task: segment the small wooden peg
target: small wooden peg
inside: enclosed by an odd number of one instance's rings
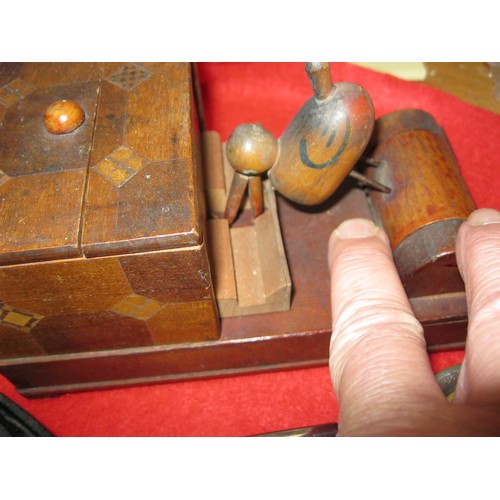
[[[316,99],[323,100],[329,97],[333,89],[333,88],[329,64],[324,62],[311,62],[306,64],[306,70]]]

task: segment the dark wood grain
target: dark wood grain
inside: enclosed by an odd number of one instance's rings
[[[89,171],[82,240],[84,254],[91,257],[197,245],[201,242],[201,224],[198,199],[194,194],[197,186],[196,163],[193,139],[193,114],[189,64],[130,65],[114,63],[105,65],[102,91],[96,123],[96,138]]]
[[[50,316],[43,320],[32,333],[33,338],[42,346],[46,354],[51,355],[90,352],[147,346],[152,344],[151,334],[146,323],[138,319],[127,316],[111,310],[85,314],[67,314],[60,316]]]
[[[178,64],[167,63],[155,67],[153,75],[129,93],[127,127],[124,132],[124,142],[144,157],[153,160],[192,159],[192,128],[191,115],[192,97],[190,64]]]
[[[211,280],[209,264],[205,249],[198,246],[180,251],[168,251],[156,252],[134,255],[120,256],[118,259],[134,292],[165,303],[186,302],[205,300],[211,296],[213,286]]]
[[[9,97],[13,90],[9,86],[8,84],[18,79],[18,77],[23,65],[22,63],[0,63],[0,128],[6,113],[9,106]]]
[[[217,316],[214,311],[210,298],[196,302],[168,303],[154,316],[147,323],[155,344],[159,345],[193,343],[210,340],[214,341],[219,338],[219,321]]]
[[[46,62],[42,63],[24,63],[19,74],[20,78],[30,83],[38,88],[45,88],[54,86],[65,85],[83,82],[100,81],[103,72],[102,63],[80,62]]]
[[[30,332],[26,332],[11,326],[7,326],[0,324],[0,351],[2,354],[2,360],[13,358],[32,357],[41,357],[47,354],[43,348],[36,340]]]
[[[80,257],[79,232],[85,182],[85,169],[72,170],[34,175],[28,175],[10,178],[0,188],[0,264],[13,264],[58,259]]]
[[[10,82],[14,80],[18,77],[23,66],[23,63],[17,63],[11,62],[13,63],[0,63],[0,87],[2,87]]]
[[[112,258],[87,260],[83,259],[69,259],[65,261],[49,262],[27,265],[0,266],[0,296],[4,302],[12,306],[39,314],[45,317],[98,312],[109,310],[122,299],[133,293],[126,276],[117,259]]]
[[[11,178],[0,186],[0,218],[1,222],[0,263],[8,264],[74,257],[81,255],[79,236],[87,167],[91,148],[94,121],[97,105],[97,82],[62,85],[41,89],[19,87],[17,95],[28,94],[15,105],[7,108],[0,132],[0,162],[2,173]],[[72,96],[84,111],[86,119],[78,129],[68,135],[56,136],[47,131],[44,124],[44,115],[47,108],[52,102]],[[17,85],[16,80],[8,85],[13,88]]]
[[[98,84],[94,82],[63,86],[59,86],[46,89],[35,90],[16,105],[8,109],[0,133],[0,163],[4,172],[12,176],[26,175],[64,170],[86,169],[89,161],[97,102],[97,96]],[[55,101],[65,99],[71,96],[78,105],[82,107],[86,118],[84,123],[74,133],[56,136],[47,131],[44,124],[44,117],[47,107]]]

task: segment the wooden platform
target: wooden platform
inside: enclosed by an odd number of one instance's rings
[[[330,297],[326,251],[317,251],[326,247],[330,231],[349,215],[369,216],[364,191],[345,188],[330,204],[311,210],[300,209],[278,196],[278,205],[284,244],[293,284],[291,307],[289,311],[221,319],[221,340],[140,348],[102,351],[98,353],[53,356],[40,361],[30,359],[2,361],[1,370],[18,388],[23,395],[32,397],[108,387],[119,387],[154,383],[171,380],[182,380],[299,367],[323,365],[327,363],[329,341],[331,332]],[[457,293],[445,296],[415,297],[411,301],[417,317],[424,325],[426,337],[430,351],[462,347],[466,334],[466,305],[464,293]],[[105,373],[108,381],[101,382]]]
[[[41,358],[19,357],[0,361],[0,371],[13,382],[21,393],[29,397],[52,395],[67,392],[147,384],[173,380],[183,380],[327,364],[331,330],[330,295],[326,248],[330,232],[343,220],[356,216],[371,217],[364,191],[354,188],[354,182],[346,182],[340,191],[327,203],[315,208],[298,207],[277,195],[277,205],[284,250],[293,286],[289,310],[221,318],[220,323],[220,339],[213,340],[186,341],[161,345],[132,347],[124,349],[102,349],[97,352],[61,353]],[[462,347],[466,336],[467,312],[464,292],[410,298],[416,316],[423,323],[429,350],[434,351]]]

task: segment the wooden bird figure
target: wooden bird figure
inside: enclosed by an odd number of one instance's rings
[[[230,223],[234,222],[248,185],[255,217],[262,212],[262,191],[260,175],[266,172],[274,188],[286,198],[303,205],[315,205],[324,201],[333,194],[349,174],[365,184],[386,192],[390,191],[387,187],[369,180],[361,174],[353,170],[368,146],[374,127],[374,110],[370,96],[361,86],[345,82],[332,84],[329,63],[306,63],[306,69],[314,94],[297,113],[280,138],[276,140],[271,133],[259,125],[245,124],[238,126],[232,133],[226,145],[228,161],[236,171],[227,200],[225,216]]]

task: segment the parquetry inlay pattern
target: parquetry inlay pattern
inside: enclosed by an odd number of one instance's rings
[[[41,315],[17,309],[4,303],[0,302],[0,325],[14,328],[26,332],[30,332],[38,323],[43,317]]]
[[[129,64],[119,68],[118,70],[105,78],[107,80],[126,91],[130,91],[152,76],[154,74],[139,64]]]
[[[164,304],[137,294],[132,294],[123,299],[113,307],[113,311],[140,320],[148,320],[164,307]]]
[[[8,84],[0,88],[0,104],[7,108],[17,103],[36,90],[34,86],[27,82],[19,78],[14,80]]]
[[[120,146],[92,168],[117,187],[121,187],[139,172],[148,162],[129,148],[124,146]]]

